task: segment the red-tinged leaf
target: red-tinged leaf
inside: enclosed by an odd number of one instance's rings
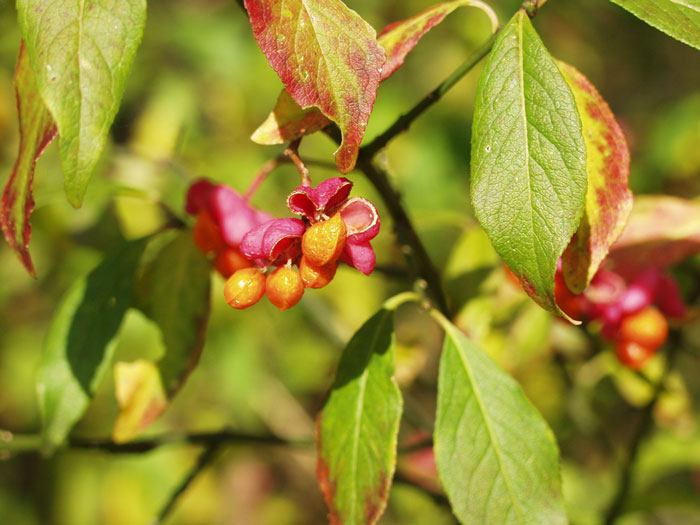
[[[401,67],[407,55],[428,32],[443,21],[447,15],[462,6],[476,7],[484,11],[490,19],[494,32],[499,24],[496,15],[488,5],[478,0],[456,0],[432,6],[417,15],[391,24],[383,29],[377,41],[385,51],[387,59],[381,73],[381,81],[386,80]],[[264,145],[272,145],[286,143],[321,130],[331,122],[315,107],[304,109],[284,90],[280,95],[272,112],[251,137],[254,142]]]
[[[283,144],[325,128],[331,121],[327,118],[315,107],[303,109],[298,105],[287,91],[283,90],[278,98],[274,109],[267,118],[252,135],[251,139],[258,144],[267,145]]]
[[[403,65],[406,56],[429,31],[443,21],[445,17],[460,7],[476,7],[484,11],[489,17],[494,33],[498,26],[498,20],[492,9],[486,4],[478,0],[454,0],[435,5],[410,18],[395,22],[384,28],[379,34],[378,41],[385,51],[387,60],[382,73],[382,80],[387,79]]]
[[[396,463],[397,440],[402,407],[401,393],[394,378],[395,354],[392,310],[382,309],[366,323],[352,338],[342,355],[334,385],[318,421],[318,453],[317,474],[321,489],[329,509],[329,522],[335,525],[375,524],[385,509]]]
[[[15,85],[20,133],[20,141],[18,153],[13,169],[4,189],[0,206],[0,222],[5,238],[13,250],[17,253],[26,269],[34,276],[35,271],[28,247],[31,235],[31,226],[29,220],[34,207],[32,192],[32,186],[36,162],[46,148],[56,136],[56,127],[39,94],[35,77],[30,65],[24,44],[21,44],[15,72]]]
[[[588,183],[584,213],[579,227],[563,255],[562,268],[567,285],[574,293],[582,293],[588,285],[607,255],[610,247],[621,234],[632,209],[633,197],[628,185],[630,156],[624,134],[609,106],[589,80],[572,66],[559,61],[559,66],[574,95],[582,123],[586,146]]]
[[[663,268],[674,265],[687,258],[700,252],[700,203],[676,197],[660,196],[637,196],[627,225],[620,238],[612,247],[606,264],[628,279],[649,268]]]
[[[323,114],[338,125],[343,135],[341,146],[336,152],[336,164],[341,172],[348,173],[354,166],[375,99],[385,59],[384,52],[377,42],[374,29],[339,0],[245,0],[255,37],[264,54],[281,79],[287,91],[302,108],[318,107]]]

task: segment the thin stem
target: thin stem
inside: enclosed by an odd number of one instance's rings
[[[387,172],[379,167],[361,151],[357,166],[371,182],[380,195],[392,217],[400,246],[408,261],[414,266],[415,272],[421,279],[418,284],[420,288],[424,288],[427,295],[436,308],[449,317],[449,310],[448,301],[443,289],[441,276],[436,267],[433,263],[406,210],[401,201],[401,196],[391,183]]]
[[[308,169],[299,155],[298,150],[301,140],[302,139],[297,139],[290,144],[288,148],[285,148],[284,155],[288,157],[295,166],[301,177],[303,186],[311,186],[311,181]]]
[[[132,454],[149,452],[162,446],[184,444],[193,445],[230,444],[305,447],[313,446],[312,438],[295,440],[288,439],[272,434],[254,434],[229,430],[222,431],[186,434],[176,433],[166,433],[149,438],[125,443],[117,443],[111,440],[73,437],[66,443],[66,448],[75,449],[102,451],[115,454]],[[41,450],[41,440],[39,436],[31,435],[15,435],[4,430],[0,440],[0,454],[7,454],[11,455],[29,453],[35,453]]]
[[[497,34],[497,32],[476,50],[442,82],[407,112],[401,116],[383,132],[362,148],[363,153],[368,157],[372,158],[380,151],[386,147],[391,140],[409,129],[413,122],[431,107],[439,101],[491,51]]]
[[[193,466],[180,483],[170,495],[167,501],[158,514],[157,518],[154,520],[153,525],[159,525],[164,523],[174,509],[181,497],[191,485],[198,476],[215,458],[220,448],[220,444],[210,444],[202,452]]]
[[[248,201],[251,199],[270,174],[276,169],[287,159],[283,156],[278,156],[278,157],[268,160],[260,169],[249,186],[244,195],[244,199]]]
[[[664,372],[656,385],[652,398],[641,410],[639,423],[627,447],[627,453],[624,459],[616,492],[612,500],[604,521],[605,525],[612,525],[622,513],[631,488],[632,478],[641,446],[654,428],[654,420],[653,413],[661,395],[664,391],[664,383],[674,365],[681,341],[680,332],[676,330],[671,334]]]

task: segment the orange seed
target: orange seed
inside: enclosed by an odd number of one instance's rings
[[[227,303],[232,307],[238,309],[245,309],[255,304],[261,299],[265,292],[266,282],[265,276],[258,268],[245,268],[237,271],[226,281],[224,288],[224,293]]]
[[[305,233],[302,240],[302,251],[308,262],[317,267],[324,266],[337,260],[340,256],[345,246],[347,231],[346,226],[338,212],[334,216],[327,220],[319,222],[311,226]]]
[[[285,266],[281,266],[267,276],[266,289],[267,296],[271,303],[283,311],[292,307],[298,303],[302,297],[304,292],[304,285],[298,270]]]

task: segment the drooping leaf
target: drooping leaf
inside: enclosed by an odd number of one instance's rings
[[[630,156],[624,134],[609,106],[588,79],[571,65],[560,62],[559,66],[573,92],[582,121],[586,148],[588,184],[584,214],[578,229],[563,255],[562,267],[567,286],[575,293],[583,293],[608,253],[610,246],[621,235],[632,208],[633,198],[628,185]]]
[[[378,42],[385,52],[387,60],[381,72],[381,81],[386,80],[401,67],[407,55],[430,30],[442,22],[446,16],[461,6],[477,7],[486,13],[491,22],[493,32],[498,27],[498,21],[492,9],[486,4],[478,0],[455,0],[435,5],[412,17],[395,22],[384,28],[378,37]],[[331,123],[317,107],[302,109],[284,89],[278,99],[275,107],[267,118],[252,135],[251,139],[258,144],[271,145],[289,142],[322,129]]]
[[[32,194],[32,186],[36,162],[56,135],[56,127],[38,92],[34,74],[29,64],[25,46],[21,43],[14,77],[20,134],[20,141],[18,153],[13,169],[5,186],[0,204],[0,223],[5,237],[11,248],[17,253],[26,269],[34,276],[35,271],[29,250],[31,227],[29,220],[34,207],[34,200]]]
[[[67,293],[57,310],[45,341],[38,382],[39,402],[43,420],[43,439],[46,449],[50,450],[61,444],[73,426],[83,414],[109,366],[117,332],[130,303],[137,268],[146,244],[145,239],[126,243],[107,256],[101,264],[85,277],[78,280]]]
[[[116,396],[120,410],[113,429],[113,439],[119,443],[128,441],[141,430],[151,424],[167,407],[168,401],[161,380],[161,376],[157,367],[153,362],[145,360],[138,360],[130,363],[122,362],[116,364],[114,368]]]
[[[157,253],[146,264],[138,286],[137,305],[160,328],[165,354],[156,364],[149,367],[144,364],[136,366],[122,375],[125,381],[140,385],[124,404],[114,429],[114,439],[122,441],[129,440],[153,422],[168,407],[167,402],[173,398],[197,364],[204,345],[204,338],[210,311],[210,282],[211,266],[194,244],[188,230],[176,234],[161,247],[162,239],[155,239]],[[136,415],[139,410],[144,411],[140,418]],[[117,396],[119,399],[119,383],[117,383]]]
[[[586,147],[574,98],[566,82],[522,9],[511,20],[499,34],[481,76],[477,93],[473,126],[471,180],[471,194],[477,218],[489,236],[496,250],[522,282],[525,289],[543,307],[563,315],[556,305],[554,297],[554,278],[557,262],[578,226],[582,215],[586,193]]]
[[[375,99],[385,59],[384,52],[377,42],[375,30],[340,0],[245,0],[254,33],[260,47],[281,79],[287,91],[302,108],[318,107],[324,115],[338,125],[343,135],[343,141],[336,153],[336,164],[341,172],[346,173],[353,169]]]
[[[372,317],[352,338],[342,355],[333,388],[318,421],[318,460],[317,473],[322,491],[327,504],[331,523],[351,525],[376,523],[385,509],[395,467],[398,430],[402,407],[402,398],[394,377],[395,352],[393,334],[393,312],[383,309]]]
[[[622,7],[647,23],[672,37],[700,50],[700,2],[696,0],[610,0],[614,3]]]
[[[36,75],[39,91],[58,128],[61,158],[68,200],[76,207],[81,205],[87,185],[107,140],[109,129],[118,110],[134,55],[142,37],[146,16],[146,0],[124,0],[117,2],[110,0],[57,0],[51,1],[17,0],[17,7],[19,24],[25,41],[31,65]]]
[[[525,396],[520,386],[496,365],[456,327],[445,320],[446,335],[440,364],[438,383],[437,415],[434,436],[435,455],[439,474],[455,514],[461,523],[528,524],[566,524],[561,491],[558,452],[554,436],[542,417]]]
[[[636,197],[633,209],[626,227],[618,240],[612,247],[606,262],[617,272],[630,278],[650,267],[663,268],[676,264],[687,258],[700,252],[700,202],[675,197],[658,195],[645,195]]]

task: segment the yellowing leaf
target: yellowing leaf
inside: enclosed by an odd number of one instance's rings
[[[113,439],[117,442],[121,443],[129,440],[153,422],[167,408],[167,399],[162,385],[159,371],[154,363],[144,360],[139,360],[131,363],[121,362],[116,364],[114,371],[116,396],[120,411],[113,429]]]
[[[608,105],[596,89],[584,75],[570,65],[560,62],[559,66],[573,93],[582,122],[586,149],[588,184],[584,214],[578,229],[564,253],[562,267],[567,286],[575,293],[583,293],[608,253],[610,246],[621,234],[632,208],[633,198],[628,185],[630,156],[624,134]]]
[[[280,94],[274,109],[266,119],[251,136],[251,140],[259,144],[266,145],[282,144],[291,141],[308,134],[321,130],[332,122],[324,116],[318,108],[314,107],[303,109],[298,105],[287,91],[283,90]]]
[[[339,126],[343,136],[341,146],[336,152],[336,164],[341,172],[346,173],[353,169],[375,99],[385,59],[384,53],[377,42],[375,30],[340,0],[245,0],[255,37],[264,54],[281,79],[288,93],[303,108],[316,107]]]

